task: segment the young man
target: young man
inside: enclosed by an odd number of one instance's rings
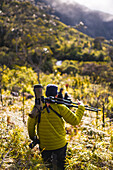
[[[38,135],[40,143],[39,145],[42,156],[43,159],[48,168],[56,167],[57,170],[64,170],[65,168],[65,161],[67,145],[65,127],[65,120],[68,124],[69,123],[74,126],[79,124],[81,120],[85,109],[83,103],[80,101],[78,101],[78,108],[76,111],[76,113],[73,113],[69,108],[62,104],[48,103],[46,103],[46,106],[47,108],[45,108],[41,111],[40,119],[40,123],[39,124],[38,121],[39,118],[33,118],[29,117],[28,120],[28,130],[29,136],[32,140],[36,140],[37,138],[35,137]],[[48,97],[50,96],[57,97],[57,93],[58,88],[56,85],[50,84],[46,87],[46,96]],[[37,123],[38,123],[37,127],[38,125],[37,135],[36,135],[35,131],[35,127]],[[49,108],[49,112],[48,113],[48,109],[46,109]],[[44,105],[45,106],[45,102]]]

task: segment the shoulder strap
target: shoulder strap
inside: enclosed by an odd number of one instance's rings
[[[62,116],[50,106],[49,107],[50,109],[57,114],[57,117],[58,115],[61,119]],[[39,111],[38,120],[38,124],[39,126],[41,115],[41,111]],[[43,109],[47,108],[46,104],[43,108]]]
[[[50,106],[48,107],[57,114],[57,117],[58,115],[61,119],[62,116]]]
[[[41,111],[39,111],[38,120],[38,125],[40,123],[41,113]],[[43,108],[44,110],[46,108],[46,104]]]
[[[41,113],[41,111],[39,111],[38,120],[38,125],[40,123]]]

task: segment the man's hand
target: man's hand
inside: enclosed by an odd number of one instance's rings
[[[77,102],[79,106],[80,105],[84,106],[83,102],[78,100],[77,98]]]

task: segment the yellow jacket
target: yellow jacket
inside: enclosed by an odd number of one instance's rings
[[[79,105],[78,108],[74,114],[69,108],[62,104],[58,104],[52,103],[50,105],[56,112],[62,116],[61,118],[53,111],[50,109],[49,108],[50,112],[48,114],[46,107],[41,113],[41,117],[39,125],[38,124],[37,134],[39,136],[40,144],[40,148],[42,149],[49,150],[53,150],[61,148],[65,146],[66,144],[66,138],[65,125],[65,121],[70,124],[73,125],[77,125],[79,124],[81,120],[85,109],[84,106]],[[33,139],[33,138],[36,134],[35,126],[39,123],[38,122],[38,118],[34,118],[28,117],[28,133],[30,138]]]

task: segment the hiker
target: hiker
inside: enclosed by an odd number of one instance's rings
[[[64,97],[65,100],[68,100],[69,98],[68,92],[66,90]]]
[[[61,88],[58,94],[58,98],[62,98],[63,100],[63,93],[62,95],[63,89],[64,88]]]
[[[66,90],[68,91],[69,85],[68,84],[64,85],[66,86]]]
[[[38,124],[37,132],[39,139],[40,143],[39,144],[39,148],[42,155],[43,160],[47,167],[51,169],[53,167],[54,170],[56,166],[56,169],[59,170],[63,170],[65,169],[65,165],[66,159],[65,160],[66,155],[67,143],[66,139],[65,124],[64,126],[65,120],[68,124],[69,123],[74,126],[79,124],[82,118],[85,109],[83,103],[80,101],[78,101],[78,108],[74,114],[68,107],[63,104],[47,103],[46,104],[44,103],[42,104],[46,107],[41,111],[40,118],[40,123],[38,123],[39,116],[38,118],[33,118],[29,117],[28,120],[28,132],[30,139],[36,141],[37,137],[35,130],[35,125]],[[50,84],[46,86],[46,96],[48,97],[50,96],[57,97],[57,93],[58,88],[56,85]],[[48,111],[47,107],[48,109],[49,107],[49,113]]]

